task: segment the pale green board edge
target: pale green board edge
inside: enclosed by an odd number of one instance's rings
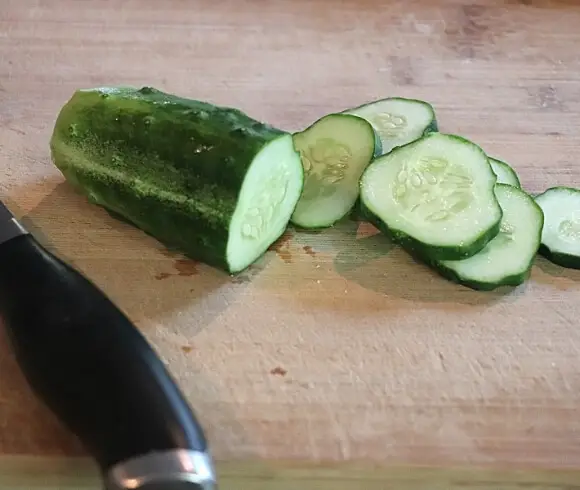
[[[580,471],[506,471],[459,469],[448,470],[425,468],[367,469],[347,464],[328,466],[302,466],[279,463],[218,463],[218,473],[220,477],[220,490],[419,490],[580,490]],[[92,463],[86,459],[15,457],[0,457],[0,490],[18,489],[37,490],[100,490],[98,475]]]

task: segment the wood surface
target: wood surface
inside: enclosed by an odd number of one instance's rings
[[[555,184],[580,185],[580,3],[573,1],[488,1],[254,0],[192,1],[2,0],[0,11],[0,195],[47,246],[90,276],[129,314],[167,362],[205,425],[216,459],[224,464],[325,465],[359,464],[379,472],[402,466],[469,467],[510,470],[572,470],[580,466],[580,271],[564,270],[538,257],[530,281],[519,288],[480,293],[447,282],[416,263],[366,225],[347,221],[320,234],[291,231],[251,269],[235,278],[166,251],[155,240],[113,218],[72,191],[50,161],[48,142],[57,112],[77,88],[119,84],[151,85],[173,93],[236,107],[287,130],[301,129],[322,115],[384,96],[406,96],[429,100],[436,109],[442,131],[464,135],[515,167],[525,188],[533,194]],[[83,456],[80,445],[29,392],[3,338],[0,344],[0,454],[23,457],[23,464],[4,463],[7,468],[53,468],[43,457]],[[365,475],[354,488],[392,488],[380,483],[373,487]],[[326,474],[322,469],[307,488],[321,488]],[[279,478],[251,488],[282,488]],[[574,488],[567,477],[561,472],[561,488]]]

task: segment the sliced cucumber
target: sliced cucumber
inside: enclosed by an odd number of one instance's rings
[[[505,162],[490,157],[489,161],[492,168],[497,177],[497,183],[501,183],[510,185],[521,189],[521,184],[517,175],[513,168]]]
[[[358,198],[360,176],[371,161],[375,153],[378,138],[371,125],[361,118],[345,114],[331,114],[320,119],[303,131],[293,135],[294,145],[300,154],[304,170],[304,185],[302,193],[291,219],[292,223],[303,228],[321,228],[330,226],[348,214]]]
[[[437,261],[432,264],[443,276],[474,289],[485,290],[491,290],[501,286],[517,286],[526,281],[530,273],[534,258],[539,249],[544,218],[542,210],[530,196],[521,190],[511,185],[498,183],[495,187],[495,193],[503,212],[499,234],[494,238],[477,254],[467,259],[455,261]]]
[[[493,238],[498,234],[502,212],[494,193],[496,178],[488,161],[488,157],[479,146],[459,136],[432,133],[374,160],[365,171],[361,179],[361,206],[364,216],[412,253],[438,260],[457,260],[475,255]]]
[[[354,108],[348,109],[345,113],[357,115],[369,121],[380,136],[383,154],[387,154],[396,147],[404,145],[421,137],[427,133],[437,131],[438,127],[434,108],[428,103],[420,100],[401,98],[386,98]]]
[[[554,263],[567,268],[580,269],[580,189],[559,186],[551,188],[536,197],[536,202],[543,210],[545,220],[542,235],[540,253]]]

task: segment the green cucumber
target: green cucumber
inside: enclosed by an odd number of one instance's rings
[[[89,197],[90,201],[120,216],[165,244],[180,250],[186,255],[232,273],[240,272],[258,259],[285,230],[302,190],[303,170],[299,155],[294,148],[291,135],[251,118],[239,110],[183,98],[151,88],[113,87],[77,91],[59,112],[50,143],[53,161],[68,181]]]
[[[361,206],[363,215],[385,233],[415,255],[438,260],[457,260],[473,256],[498,234],[502,212],[494,193],[494,187],[497,179],[491,168],[487,156],[479,146],[461,137],[439,133],[431,133],[373,161],[366,169],[361,179]]]
[[[343,112],[361,117],[369,121],[380,136],[383,154],[387,154],[395,148],[411,142],[429,133],[438,131],[438,125],[434,109],[429,103],[420,100],[396,97],[377,100]]]
[[[345,114],[330,114],[320,119],[309,127],[293,136],[295,148],[300,152],[305,174],[302,194],[291,218],[293,224],[303,228],[320,228],[329,227],[349,213],[357,200],[359,193],[359,181],[362,173],[371,161],[377,149],[377,141],[380,154],[380,141],[370,124],[361,118]]]
[[[521,184],[517,175],[513,168],[505,162],[491,157],[489,157],[489,161],[492,168],[497,177],[497,183],[502,183],[510,185],[521,189]]]
[[[543,211],[545,219],[542,235],[540,254],[552,262],[566,268],[580,269],[580,189],[562,186],[550,188],[534,198]]]
[[[544,218],[543,212],[531,196],[516,187],[506,184],[496,184],[495,193],[503,213],[501,221],[499,234],[494,238],[477,254],[467,259],[454,261],[436,261],[431,265],[445,277],[471,288],[481,290],[491,290],[501,286],[517,286],[525,282],[529,277],[534,258],[539,249]]]

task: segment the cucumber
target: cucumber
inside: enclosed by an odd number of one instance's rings
[[[309,127],[293,136],[295,148],[300,152],[305,174],[302,194],[291,218],[293,224],[303,228],[324,228],[332,225],[349,213],[358,198],[360,176],[376,153],[380,154],[380,140],[370,124],[361,118],[345,114],[330,114],[320,119]]]
[[[517,175],[513,168],[505,162],[491,157],[489,157],[489,161],[492,168],[497,177],[497,182],[507,184],[521,189],[521,184]]]
[[[420,100],[395,97],[379,100],[346,110],[345,113],[361,117],[369,121],[380,136],[383,154],[387,154],[395,148],[413,141],[429,133],[438,131],[438,125],[433,107],[428,103]]]
[[[540,254],[552,262],[566,268],[580,269],[580,190],[575,188],[559,186],[550,188],[541,194],[535,197],[537,204],[543,209],[545,220],[541,241]]]
[[[382,231],[415,255],[436,260],[457,260],[473,256],[498,234],[502,212],[494,193],[494,187],[497,179],[491,168],[487,156],[479,146],[459,136],[436,133],[431,133],[373,161],[366,169],[361,179],[361,207],[364,216]]]
[[[59,112],[50,143],[53,162],[71,184],[87,195],[90,201],[120,216],[165,244],[178,249],[187,255],[233,274],[242,271],[260,257],[285,230],[302,190],[303,170],[299,155],[295,150],[291,135],[251,118],[239,110],[183,98],[151,88],[114,87],[78,90]]]
[[[496,184],[495,193],[503,212],[499,234],[494,238],[477,254],[467,259],[455,261],[435,261],[432,265],[445,277],[471,288],[481,290],[492,290],[501,286],[516,286],[525,282],[529,277],[534,258],[539,249],[544,218],[542,210],[528,194],[513,186],[506,184]]]

